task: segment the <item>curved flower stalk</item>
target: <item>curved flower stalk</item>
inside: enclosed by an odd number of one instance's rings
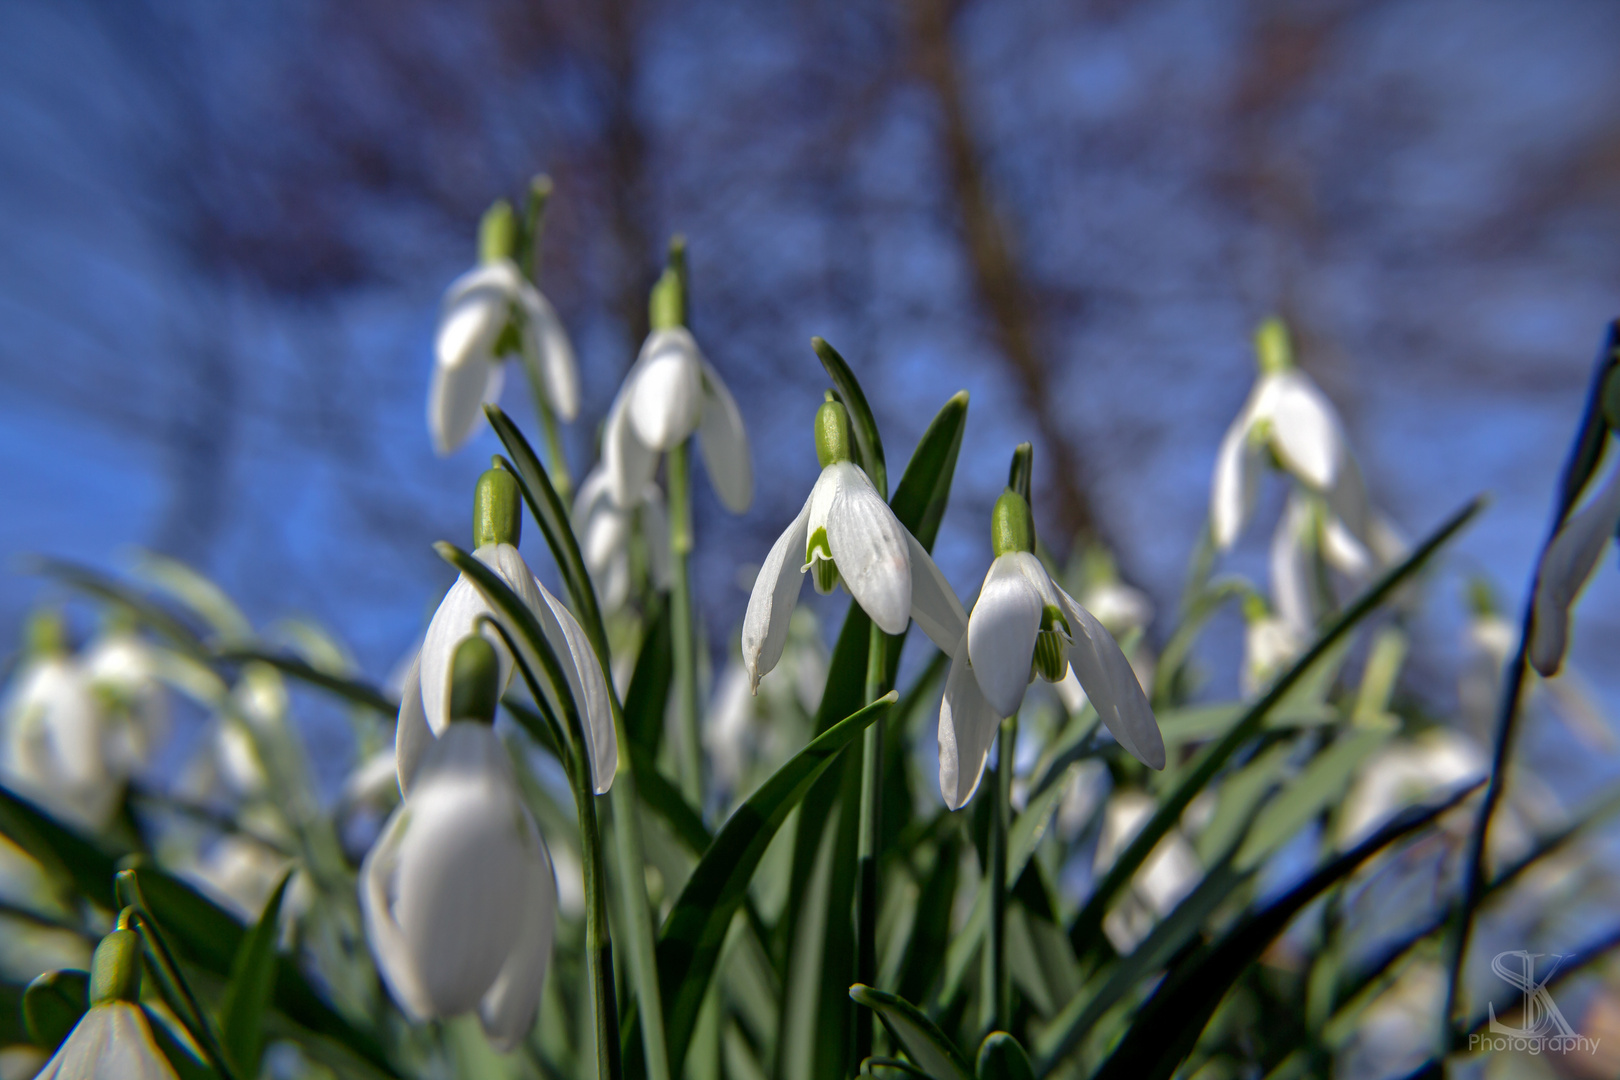
[[[94,832],[104,828],[112,817],[128,774],[116,756],[108,753],[106,720],[81,664],[67,650],[60,618],[53,613],[40,613],[30,625],[28,652],[0,709],[4,740],[0,750],[0,776],[61,818]]]
[[[36,1080],[98,1080],[107,1076],[131,1080],[178,1080],[175,1071],[157,1045],[147,1016],[139,1004],[140,956],[135,932],[125,926],[121,925],[101,941],[94,954],[89,992],[90,1006],[38,1076]]]
[[[1590,481],[1588,501],[1566,518],[1542,554],[1536,577],[1529,651],[1531,663],[1541,675],[1550,677],[1559,671],[1567,651],[1571,608],[1595,570],[1598,560],[1620,526],[1620,468],[1613,468],[1600,485]]]
[[[1164,768],[1164,745],[1154,715],[1136,675],[1111,633],[1090,613],[1057,585],[1033,552],[1034,534],[1028,505],[1023,496],[1010,489],[999,497],[992,516],[993,561],[967,624],[965,635],[954,647],[939,718],[940,786],[947,806],[954,811],[965,805],[979,786],[990,746],[1003,718],[1015,715],[1034,675],[1056,684],[1071,668],[1104,723],[1124,749],[1153,769]]]
[[[1267,319],[1255,334],[1261,374],[1243,407],[1224,436],[1218,450],[1211,488],[1210,527],[1215,548],[1225,551],[1235,543],[1253,512],[1265,466],[1271,461],[1305,487],[1322,495],[1353,537],[1368,540],[1369,513],[1364,481],[1348,446],[1337,412],[1312,380],[1294,366],[1286,329],[1278,319]]]
[[[504,359],[513,352],[520,355],[543,406],[567,422],[576,418],[579,406],[579,380],[572,346],[556,311],[512,259],[516,229],[510,206],[501,200],[486,215],[482,229],[483,264],[456,279],[445,292],[435,338],[435,363],[427,408],[428,425],[438,454],[447,455],[466,442],[483,416],[482,405],[498,400],[504,381]]]
[[[404,804],[394,812],[361,868],[360,898],[367,934],[382,976],[395,1000],[417,1021],[476,1012],[491,1043],[504,1053],[517,1045],[533,1025],[552,949],[558,901],[551,857],[518,790],[509,759],[492,726],[499,690],[499,666],[495,648],[480,636],[464,638],[454,653],[453,720],[422,757]]]
[[[786,645],[790,620],[807,570],[811,572],[818,593],[829,594],[841,583],[883,633],[901,634],[912,619],[944,652],[955,649],[967,624],[966,613],[930,556],[895,516],[853,457],[849,417],[842,403],[830,399],[821,406],[816,417],[816,448],[822,471],[799,514],[772,546],[753,585],[742,629],[741,648],[753,691],[757,693],[759,680],[776,666]]]
[[[669,522],[661,492],[655,483],[646,483],[638,500],[624,507],[612,498],[610,476],[604,464],[597,467],[584,479],[574,504],[573,516],[579,533],[582,556],[596,589],[604,614],[619,610],[630,597],[632,581],[631,545],[638,524],[642,531],[648,576],[654,589],[667,591],[672,581]]]
[[[658,455],[676,449],[695,433],[713,486],[723,505],[733,513],[743,513],[752,502],[753,482],[748,441],[741,414],[733,397],[686,327],[674,323],[654,329],[644,343],[608,413],[603,436],[603,463],[612,500],[626,510],[641,503],[656,471]]]
[[[495,571],[530,608],[562,666],[571,694],[580,707],[595,792],[601,794],[610,789],[619,758],[608,688],[588,638],[568,608],[536,579],[518,551],[520,500],[515,479],[503,470],[491,468],[480,478],[475,496],[475,557]],[[499,688],[503,693],[513,674],[512,658],[500,634],[486,622],[499,622],[517,640],[523,640],[464,574],[450,588],[430,623],[416,662],[407,677],[396,729],[395,755],[401,792],[408,797],[416,771],[433,739],[442,735],[449,723],[451,661],[457,644],[469,634],[482,633],[489,639],[497,655]]]

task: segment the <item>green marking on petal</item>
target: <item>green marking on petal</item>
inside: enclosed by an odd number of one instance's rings
[[[1043,610],[1040,628],[1037,634],[1032,662],[1032,677],[1037,674],[1046,681],[1055,683],[1062,680],[1068,669],[1067,651],[1072,635],[1067,619],[1057,606],[1049,604]]]
[[[834,591],[841,580],[836,564],[833,560],[825,527],[819,527],[811,537],[807,546],[806,561],[810,567],[816,590],[819,594],[827,595]]]

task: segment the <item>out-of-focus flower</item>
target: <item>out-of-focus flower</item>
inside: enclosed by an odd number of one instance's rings
[[[1168,915],[1197,884],[1202,872],[1196,852],[1179,829],[1173,829],[1155,846],[1132,879],[1129,893],[1105,915],[1103,928],[1111,943],[1122,955],[1130,952],[1150,931],[1158,919]],[[1096,872],[1105,873],[1150,818],[1157,806],[1151,797],[1139,791],[1117,791],[1108,801],[1094,864]]]
[[[811,571],[817,591],[825,595],[841,584],[884,633],[901,634],[912,619],[941,649],[953,650],[966,626],[966,613],[929,555],[897,518],[859,465],[853,463],[849,418],[842,404],[830,400],[821,406],[816,419],[816,446],[823,469],[799,514],[772,546],[755,581],[742,628],[742,653],[756,693],[760,679],[774,668],[782,654],[805,571]]]
[[[113,1077],[131,1080],[177,1080],[174,1070],[156,1043],[147,1017],[138,1003],[140,952],[133,930],[119,928],[101,941],[93,957],[88,1009],[41,1072],[36,1080],[100,1080]]]
[[[552,306],[508,257],[497,257],[456,279],[445,292],[435,340],[435,363],[427,410],[428,425],[437,451],[444,456],[466,442],[482,417],[482,405],[498,400],[504,381],[504,356],[517,352],[550,408],[566,422],[578,415],[579,393],[577,367],[569,338]]]
[[[676,325],[654,330],[645,341],[608,414],[603,434],[603,461],[612,498],[620,507],[632,507],[640,501],[656,470],[658,454],[670,451],[695,433],[712,483],[723,505],[735,514],[745,511],[751,502],[753,481],[747,435],[734,398],[686,328]]]
[[[107,726],[107,754],[114,767],[129,774],[145,766],[157,745],[167,736],[169,712],[168,694],[160,678],[161,667],[152,647],[131,630],[114,626],[102,634],[85,649],[80,659],[84,675],[102,707]]]
[[[106,826],[116,808],[128,773],[116,767],[123,763],[109,758],[104,715],[81,666],[66,648],[59,618],[52,613],[39,614],[30,626],[28,651],[0,708],[0,724],[5,734],[0,769],[7,781],[59,817],[94,832]]]
[[[382,974],[394,998],[417,1021],[477,1011],[487,1036],[503,1052],[517,1045],[533,1023],[551,953],[557,910],[557,887],[549,853],[520,794],[506,752],[491,727],[496,700],[494,656],[488,652],[487,715],[459,717],[428,747],[403,805],[395,811],[361,868],[361,901],[368,937]],[[468,669],[458,657],[458,677]]]
[[[1055,584],[1033,551],[1034,535],[1029,508],[1022,495],[1009,489],[1000,496],[993,511],[992,538],[995,558],[985,578],[962,639],[953,651],[939,718],[940,784],[947,807],[954,810],[966,804],[979,785],[990,745],[1003,718],[1017,713],[1033,674],[1054,683],[1063,679],[1071,667],[1106,727],[1126,750],[1155,770],[1165,766],[1164,744],[1151,708],[1135,674],[1116,641],[1102,624]]]
[[[1210,513],[1211,536],[1218,550],[1229,549],[1238,538],[1253,511],[1264,469],[1270,459],[1308,488],[1325,496],[1334,512],[1354,536],[1365,536],[1369,517],[1364,482],[1349,449],[1336,410],[1311,379],[1294,366],[1286,329],[1278,319],[1264,321],[1255,336],[1261,376],[1219,446],[1212,483]]]
[[[672,580],[669,551],[669,526],[662,496],[656,484],[646,484],[638,501],[629,506],[621,506],[611,497],[609,472],[601,464],[586,477],[575,500],[574,518],[581,541],[582,554],[604,612],[616,611],[628,600],[631,586],[631,544],[638,521],[644,538],[648,574],[655,589],[667,590]]]
[[[1487,764],[1485,756],[1476,743],[1455,732],[1438,727],[1411,739],[1398,740],[1380,751],[1363,766],[1341,806],[1338,822],[1339,843],[1346,849],[1363,840],[1401,809],[1485,775]]]
[[[1620,468],[1614,468],[1599,487],[1588,482],[1589,500],[1566,519],[1541,557],[1536,579],[1529,653],[1532,664],[1543,677],[1557,674],[1567,650],[1571,606],[1590,578],[1601,555],[1620,525]]]
[[[1246,698],[1256,696],[1285,668],[1303,653],[1307,645],[1307,638],[1293,622],[1271,612],[1256,595],[1244,607],[1246,624],[1244,657],[1240,680],[1240,690]]]

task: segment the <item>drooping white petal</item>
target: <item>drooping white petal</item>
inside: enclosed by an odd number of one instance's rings
[[[437,1015],[449,1016],[475,1009],[501,971],[522,928],[528,879],[523,828],[526,811],[516,793],[505,751],[489,725],[474,722],[452,724],[427,753],[406,809],[407,823],[400,845],[391,906],[424,993]]]
[[[413,958],[394,911],[400,850],[409,819],[408,802],[394,810],[362,863],[359,876],[360,906],[366,933],[379,973],[393,998],[413,1021],[420,1023],[434,1016],[433,1006],[421,984]]]
[[[36,1080],[175,1080],[177,1075],[157,1046],[146,1016],[136,1004],[118,1001],[92,1007],[83,1016],[51,1059],[37,1075]]]
[[[1567,518],[1544,553],[1537,575],[1533,624],[1530,643],[1530,658],[1537,671],[1546,677],[1555,674],[1561,666],[1567,647],[1571,605],[1590,577],[1604,549],[1620,524],[1620,469],[1615,469],[1592,499]]]
[[[949,653],[961,640],[967,629],[968,616],[960,601],[932,558],[907,529],[906,536],[912,583],[911,618],[941,651]]]
[[[444,456],[465,442],[482,416],[481,406],[488,398],[490,381],[500,370],[492,353],[496,343],[511,315],[515,270],[508,265],[494,264],[466,273],[448,289],[435,338],[435,362],[426,415],[436,450]]]
[[[522,927],[506,961],[496,979],[480,1003],[479,1014],[482,1025],[494,1048],[503,1053],[513,1050],[533,1026],[545,978],[552,955],[558,904],[556,877],[548,849],[525,808],[524,823],[529,839],[527,863],[528,880]]]
[[[804,507],[772,546],[753,584],[741,632],[741,651],[751,682],[751,689],[756,693],[761,677],[776,667],[786,646],[791,616],[804,580],[802,565],[808,537],[810,502],[808,498]]]
[[[1210,525],[1212,538],[1218,550],[1229,549],[1241,533],[1254,508],[1263,464],[1260,456],[1250,444],[1249,431],[1252,420],[1247,406],[1225,433],[1218,449],[1211,488]]]
[[[412,661],[404,682],[400,707],[396,724],[395,763],[399,789],[403,796],[408,796],[423,756],[436,738],[426,718],[421,685],[421,652]]]
[[[1326,491],[1334,485],[1345,451],[1343,434],[1334,408],[1308,376],[1295,369],[1266,376],[1272,387],[1267,415],[1272,421],[1273,444],[1281,464],[1302,481],[1317,490]]]
[[[745,512],[752,501],[753,481],[749,446],[741,413],[733,397],[713,367],[703,359],[701,365],[703,399],[698,439],[710,479],[722,504],[733,513]]]
[[[1359,465],[1347,446],[1342,446],[1339,465],[1333,484],[1326,491],[1327,503],[1332,517],[1342,524],[1352,537],[1364,546],[1373,546],[1376,529],[1376,517],[1373,513],[1364,478]]]
[[[1314,631],[1318,616],[1313,575],[1312,536],[1315,526],[1314,510],[1306,499],[1297,492],[1291,494],[1273,537],[1270,550],[1270,579],[1272,604],[1278,615],[1295,627],[1302,636],[1310,636]]]
[[[606,470],[598,466],[587,476],[576,499],[573,515],[583,558],[596,590],[599,602],[604,611],[615,611],[624,604],[629,592],[629,551],[630,513],[612,502]]]
[[[479,619],[492,615],[492,610],[472,581],[462,575],[457,578],[430,622],[419,657],[422,698],[427,722],[435,735],[441,735],[452,718],[448,715],[450,666],[456,646],[479,626]],[[517,582],[504,573],[497,557],[501,548],[508,548],[515,557],[517,551],[507,544],[481,546],[474,555],[505,578],[521,596],[526,587],[521,579],[533,579],[525,567]],[[499,664],[499,686],[503,691],[512,676],[512,661],[504,643],[494,629],[484,626],[482,632],[495,648]]]
[[[610,495],[620,508],[632,508],[655,476],[657,462],[656,454],[637,435],[629,417],[628,400],[636,372],[634,368],[609,412],[603,431],[603,465],[608,478]]]
[[[984,580],[979,597],[969,617],[967,642],[973,673],[984,696],[1001,718],[1017,713],[1028,684],[1035,643],[1045,603],[1039,591],[1031,585],[1022,562],[1036,558],[1027,552],[1003,554],[994,560]],[[1046,573],[1036,562],[1036,571]]]
[[[984,696],[968,660],[968,643],[965,635],[954,652],[942,700],[938,726],[941,794],[948,808],[953,811],[961,808],[971,799],[981,781],[989,748],[995,737],[1001,718]]]
[[[1123,748],[1152,769],[1163,769],[1166,760],[1163,740],[1155,717],[1135,673],[1116,641],[1096,619],[1059,588],[1057,592],[1063,601],[1074,634],[1069,657],[1075,673],[1103,722]]]
[[[829,464],[823,474],[833,476],[834,484],[827,513],[827,535],[831,553],[845,587],[880,629],[894,635],[905,631],[911,612],[911,575],[906,532],[863,471],[848,461]]]
[[[536,612],[548,642],[562,664],[585,732],[595,794],[605,794],[611,787],[618,763],[618,750],[608,688],[599,662],[582,628],[567,607],[535,579],[534,584],[544,603],[544,610]]]
[[[687,329],[677,327],[653,332],[644,343],[641,355],[626,382],[628,416],[637,437],[647,448],[662,452],[672,449],[697,429],[703,406],[702,365],[696,344]]]
[[[580,393],[576,360],[568,335],[553,307],[545,297],[525,280],[518,292],[518,300],[524,316],[522,333],[524,360],[544,388],[548,402],[556,415],[565,421],[572,421],[578,414]]]

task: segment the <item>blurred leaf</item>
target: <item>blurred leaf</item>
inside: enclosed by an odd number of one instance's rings
[[[1291,666],[1218,742],[1205,748],[1096,886],[1071,927],[1070,938],[1078,956],[1087,954],[1102,940],[1101,920],[1120,890],[1135,874],[1149,854],[1177,822],[1194,797],[1207,786],[1233,754],[1259,732],[1269,713],[1325,658],[1331,658],[1351,630],[1402,583],[1417,572],[1433,554],[1477,514],[1485,502],[1477,497],[1445,522],[1399,564],[1388,571],[1335,619],[1313,646]]]
[[[26,1030],[23,1012],[23,999],[27,988],[6,980],[0,979],[0,1047],[23,1044],[31,1041]]]
[[[293,873],[289,870],[271,894],[258,921],[242,942],[233,963],[220,1014],[221,1039],[224,1051],[243,1076],[258,1076],[262,1045],[263,1015],[272,995],[277,971],[277,947],[281,906]]]
[[[72,588],[124,609],[140,623],[158,633],[178,649],[194,658],[207,660],[209,653],[200,635],[171,611],[145,595],[98,571],[65,561],[36,556],[25,564],[29,570],[52,578]]]
[[[1158,716],[1162,734],[1167,746],[1178,746],[1186,743],[1203,741],[1229,733],[1236,724],[1245,717],[1251,707],[1239,702],[1223,702],[1167,710]],[[1279,707],[1266,717],[1262,730],[1279,731],[1324,726],[1338,722],[1341,715],[1334,709],[1324,704],[1286,711]]]
[[[1163,1080],[1174,1073],[1233,984],[1308,903],[1385,847],[1429,823],[1479,788],[1476,783],[1437,803],[1409,808],[1363,843],[1325,864],[1264,909],[1249,914],[1218,940],[1199,949],[1171,971],[1139,1012],[1117,1048],[1094,1075],[1092,1080]],[[1043,1058],[1040,1074],[1045,1075],[1057,1062]]]
[[[629,740],[644,751],[647,761],[656,760],[663,734],[666,707],[673,679],[673,647],[669,603],[659,603],[648,624],[624,702],[624,724]]]
[[[972,1080],[973,1073],[965,1058],[952,1041],[915,1006],[894,994],[857,983],[849,989],[849,998],[875,1012],[891,1035],[917,1066],[935,1080]]]
[[[369,708],[386,715],[396,715],[400,709],[398,700],[376,687],[362,680],[329,672],[316,667],[303,658],[287,653],[252,647],[236,647],[222,650],[215,654],[218,660],[234,664],[262,662],[301,682],[329,691],[357,705]]]
[[[1377,633],[1363,669],[1363,675],[1352,714],[1353,723],[1362,726],[1377,724],[1387,725],[1393,720],[1387,712],[1392,693],[1408,650],[1407,634],[1397,626],[1385,626]]]
[[[912,931],[900,969],[899,996],[909,1000],[923,1000],[931,989],[941,970],[951,931],[951,917],[956,893],[961,856],[961,838],[954,830],[940,839],[930,873],[920,888]]]
[[[978,1051],[976,1072],[978,1080],[1034,1080],[1031,1063],[1022,1045],[1009,1033],[1002,1031],[991,1032],[983,1041]]]
[[[793,757],[734,810],[695,869],[662,927],[657,953],[662,995],[666,1004],[666,1031],[672,1062],[682,1063],[731,919],[746,895],[749,881],[764,852],[783,820],[852,740],[887,712],[898,696],[892,692],[830,728]]]
[[[22,1014],[28,1039],[35,1045],[53,1054],[89,1008],[89,972],[71,969],[48,972],[40,975],[29,984],[22,997]]]
[[[206,621],[221,642],[248,642],[254,636],[251,624],[242,611],[216,583],[182,562],[154,552],[146,551],[141,553],[135,568],[137,575],[180,601]]]
[[[1224,778],[1216,791],[1216,808],[1209,821],[1198,834],[1195,845],[1200,861],[1208,867],[1226,858],[1244,836],[1258,808],[1275,790],[1294,750],[1292,742],[1279,741],[1259,748],[1251,760]]]
[[[1391,732],[1378,730],[1357,730],[1348,733],[1316,755],[1279,795],[1263,807],[1250,827],[1236,858],[1238,869],[1247,869],[1257,866],[1322,810],[1340,801],[1356,769],[1389,739]]]
[[[821,337],[812,337],[812,346],[833,384],[836,393],[848,411],[859,457],[859,463],[883,498],[888,499],[887,471],[880,434],[866,397],[852,371],[842,356]]]
[[[960,391],[944,404],[923,434],[896,488],[890,504],[896,515],[925,549],[931,551],[946,509],[964,431],[969,399],[966,391]]]
[[[155,1041],[159,1049],[175,1071],[179,1080],[218,1080],[218,1074],[208,1067],[206,1063],[198,1059],[189,1048],[178,1039],[165,1020],[149,1008],[142,1006]]]
[[[1251,594],[1254,589],[1242,579],[1227,578],[1210,583],[1192,593],[1187,603],[1185,612],[1166,644],[1155,666],[1151,700],[1157,709],[1169,702],[1186,669],[1186,662],[1193,646],[1209,621],[1227,600]],[[1207,534],[1203,542],[1208,547]]]
[[[112,884],[116,868],[116,856],[104,850],[95,842],[56,820],[36,805],[0,784],[0,832],[44,866],[49,873],[78,895],[109,911],[118,909]]]

